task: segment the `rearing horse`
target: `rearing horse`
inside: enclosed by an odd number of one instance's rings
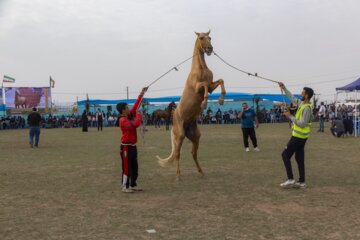
[[[202,176],[203,172],[197,160],[197,153],[199,145],[199,141],[201,134],[197,124],[197,120],[202,110],[206,108],[208,99],[208,93],[212,93],[220,84],[221,88],[221,95],[218,102],[222,105],[224,102],[225,89],[224,82],[221,78],[213,83],[213,75],[211,70],[207,66],[205,61],[204,54],[211,55],[213,48],[211,44],[210,31],[206,33],[196,33],[197,37],[195,44],[191,70],[185,85],[180,102],[174,113],[173,120],[173,127],[171,133],[172,150],[170,156],[165,159],[161,159],[158,155],[157,157],[161,166],[165,166],[175,160],[176,162],[176,175],[178,180],[180,176],[180,167],[179,163],[180,159],[180,152],[185,136],[192,142],[192,155],[200,175]]]

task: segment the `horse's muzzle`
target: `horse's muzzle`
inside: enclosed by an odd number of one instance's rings
[[[209,56],[212,54],[213,50],[213,48],[211,47],[209,47],[205,49],[206,54]]]

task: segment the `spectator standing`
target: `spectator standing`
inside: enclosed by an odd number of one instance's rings
[[[82,132],[88,132],[88,119],[87,112],[88,111],[84,110],[81,118],[82,120]]]
[[[321,103],[318,114],[319,116],[319,128],[318,132],[324,132],[324,124],[326,113],[326,109],[323,102],[321,102]]]
[[[254,128],[259,126],[259,123],[256,115],[253,109],[248,109],[248,107],[247,103],[243,103],[242,106],[242,110],[239,114],[239,118],[241,119],[242,130],[243,134],[243,139],[245,150],[246,152],[250,152],[248,139],[250,135],[251,140],[254,148],[254,150],[259,152],[261,150],[258,148],[255,130]],[[256,124],[255,126],[254,124],[254,120]]]
[[[103,120],[104,116],[102,111],[100,109],[100,107],[96,113],[96,119],[98,131],[101,130],[102,132],[103,126]]]
[[[40,129],[41,115],[38,113],[36,108],[33,108],[31,113],[29,115],[27,121],[28,119],[29,129],[29,143],[31,148],[33,148],[33,146],[38,147],[39,143],[40,133]],[[34,136],[35,138],[35,145],[34,142]]]

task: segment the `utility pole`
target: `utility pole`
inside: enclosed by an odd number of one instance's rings
[[[127,95],[127,100],[129,100],[129,87],[127,85],[126,89]]]

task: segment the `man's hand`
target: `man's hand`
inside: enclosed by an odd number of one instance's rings
[[[292,115],[289,111],[285,111],[285,112],[281,114],[283,115],[287,118],[290,119]]]
[[[141,92],[140,95],[143,96],[148,89],[148,87],[144,87]]]
[[[279,84],[278,82],[279,86],[281,89],[285,89],[286,88],[283,82],[279,82]]]
[[[259,128],[259,124],[257,122],[255,125],[255,128]]]

